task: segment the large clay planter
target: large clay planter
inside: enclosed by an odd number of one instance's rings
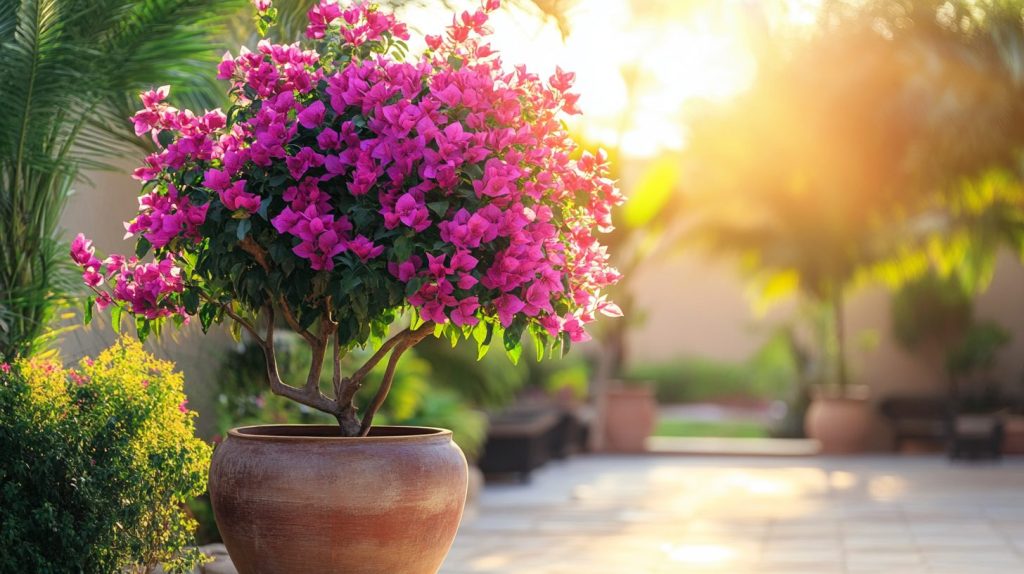
[[[604,449],[613,452],[636,453],[646,451],[646,441],[655,428],[657,416],[657,405],[653,389],[649,386],[641,385],[623,385],[611,387],[605,391],[604,406]]]
[[[448,552],[461,519],[467,492],[467,463],[460,449],[451,440],[451,431],[421,427],[375,427],[366,438],[340,437],[336,427],[324,425],[265,425],[233,429],[214,453],[208,485],[215,516],[224,543],[239,574],[436,574]]]
[[[805,431],[808,437],[819,441],[822,454],[851,454],[864,452],[867,448],[874,422],[873,410],[865,387],[838,393],[819,392],[814,394],[805,419]]]

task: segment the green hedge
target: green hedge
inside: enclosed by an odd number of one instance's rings
[[[173,365],[146,354],[138,343],[125,341],[102,353],[95,362],[85,359],[77,369],[63,369],[57,361],[36,359],[0,367],[0,574],[42,574],[146,572],[150,566],[163,562],[169,572],[190,571],[202,558],[196,550],[184,550],[191,542],[195,524],[184,509],[185,501],[204,492],[211,448],[193,436],[193,413],[186,408],[181,375],[173,371]]]
[[[787,399],[798,380],[797,370],[787,341],[783,336],[772,339],[748,361],[733,363],[697,357],[688,357],[668,362],[637,365],[628,370],[628,379],[652,381],[655,385],[657,397],[660,403],[680,403],[742,398],[765,399]]]

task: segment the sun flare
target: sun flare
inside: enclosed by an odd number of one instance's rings
[[[580,104],[584,119],[574,119],[573,127],[587,139],[618,150],[631,157],[651,157],[667,150],[678,150],[685,145],[685,118],[692,103],[703,100],[718,101],[730,98],[748,86],[756,72],[756,60],[751,38],[752,22],[783,20],[796,26],[813,24],[821,0],[780,0],[776,3],[720,2],[649,0],[580,0],[568,10],[571,32],[564,40],[554,22],[540,23],[535,15],[511,9],[495,14],[493,43],[508,64],[524,64],[544,75],[553,72],[556,65],[577,73],[576,91],[582,94]],[[415,21],[441,25],[449,16],[445,10],[436,8],[408,8]]]

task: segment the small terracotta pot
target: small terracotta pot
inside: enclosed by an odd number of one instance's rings
[[[460,449],[452,442],[449,430],[421,427],[374,427],[367,438],[340,437],[337,427],[326,425],[263,425],[233,429],[214,453],[208,486],[216,520],[231,559],[240,574],[436,574],[450,548],[462,516],[467,490],[467,463]]]
[[[805,418],[805,431],[808,437],[819,441],[822,454],[851,454],[864,452],[867,448],[874,422],[873,411],[866,388],[853,388],[841,393],[815,393]]]
[[[649,386],[641,385],[623,385],[611,387],[605,391],[604,449],[613,452],[629,452],[633,453],[646,451],[646,441],[655,428],[657,413],[657,405],[653,389]]]
[[[1005,437],[1003,445],[1003,454],[1016,455],[1024,454],[1024,416],[1018,415],[1013,415],[1006,418],[1004,425]]]

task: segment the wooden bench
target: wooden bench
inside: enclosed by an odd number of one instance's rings
[[[950,434],[950,422],[953,412],[951,403],[944,398],[930,397],[890,397],[883,400],[880,405],[880,412],[889,422],[893,434],[896,451],[901,450],[905,443],[911,441],[923,442],[941,448],[946,445]]]
[[[528,480],[531,472],[553,458],[552,447],[554,437],[560,430],[560,424],[563,420],[559,408],[529,407],[515,409],[491,415],[487,438],[479,464],[480,469],[486,474],[517,474],[524,482]]]

